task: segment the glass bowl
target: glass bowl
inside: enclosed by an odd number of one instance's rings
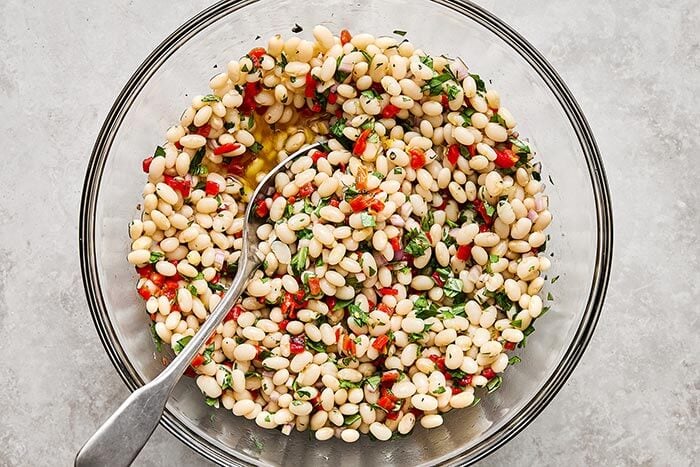
[[[80,244],[82,273],[92,317],[104,347],[126,385],[133,390],[155,377],[162,368],[161,356],[155,354],[143,302],[134,290],[135,272],[125,259],[128,249],[127,224],[136,213],[144,180],[140,165],[190,100],[185,93],[206,93],[208,80],[228,63],[276,33],[290,34],[296,23],[305,29],[298,35],[309,38],[312,26],[322,23],[337,33],[341,28],[384,35],[403,29],[412,42],[427,52],[463,57],[472,70],[489,79],[520,123],[520,132],[536,147],[543,160],[543,172],[554,215],[547,252],[555,254],[549,277],[561,276],[555,285],[546,284],[555,297],[553,310],[536,323],[537,331],[520,353],[522,363],[507,370],[502,387],[473,408],[451,411],[441,427],[429,431],[417,426],[412,436],[389,442],[375,442],[366,437],[351,445],[337,440],[317,442],[304,433],[284,434],[259,428],[253,422],[207,406],[192,379],[184,378],[175,390],[161,422],[177,438],[208,459],[221,464],[294,465],[461,465],[481,459],[509,440],[536,417],[561,388],[582,355],[597,322],[607,286],[612,252],[612,223],[609,193],[599,152],[582,112],[561,79],[538,51],[502,21],[475,5],[462,1],[384,0],[380,2],[305,1],[302,8],[291,0],[221,1],[188,21],[165,40],[136,71],[117,98],[96,141],[86,175],[81,207]]]

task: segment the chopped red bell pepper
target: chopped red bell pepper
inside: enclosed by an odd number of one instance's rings
[[[216,155],[220,155],[232,152],[236,150],[240,147],[240,143],[228,143],[219,146],[212,151]]]
[[[444,283],[444,282],[441,278],[437,272],[435,272],[430,276],[438,287],[443,287]]]
[[[388,412],[392,411],[394,408],[395,403],[390,397],[386,396],[381,396],[377,402],[378,407],[379,406]]]
[[[424,152],[420,149],[409,149],[410,160],[410,164],[413,169],[417,170],[425,165],[426,161]]]
[[[383,303],[380,303],[377,307],[378,310],[383,312],[390,316],[393,315],[394,311],[394,310],[387,305]]]
[[[164,175],[164,182],[174,190],[181,193],[184,199],[190,195],[191,183],[187,180],[173,177],[168,175]]]
[[[330,205],[334,207],[338,207],[340,203],[341,202],[337,199],[331,199],[329,203],[329,205]]]
[[[391,287],[384,287],[379,289],[379,291],[380,295],[384,296],[385,295],[391,295],[393,296],[398,295],[398,290]]]
[[[372,344],[372,347],[381,352],[386,346],[387,345],[389,341],[389,337],[386,335],[380,335],[382,336],[378,336]],[[382,378],[383,380],[383,375]]]
[[[328,307],[331,312],[335,306],[337,302],[337,299],[333,296],[327,296],[325,300],[325,302]]]
[[[320,283],[320,279],[317,277],[309,277],[308,280],[309,290],[311,294],[311,295],[315,296],[320,294],[321,292]]]
[[[313,98],[315,94],[316,90],[316,82],[312,74],[310,72],[306,74],[305,83],[305,97],[309,98]]]
[[[388,104],[382,111],[382,117],[385,118],[393,118],[402,110],[392,104]]]
[[[486,377],[489,380],[495,377],[496,375],[494,371],[489,367],[482,370],[482,376]]]
[[[196,133],[197,134],[206,138],[209,134],[211,130],[211,126],[208,124],[206,124],[202,126],[197,128]]]
[[[327,99],[328,104],[332,105],[336,104],[337,100],[337,94],[333,92],[330,92]]]
[[[219,186],[216,182],[212,181],[207,181],[205,185],[205,193],[210,196],[214,196],[218,194],[220,190]]]
[[[376,212],[380,212],[384,209],[385,205],[382,201],[375,199],[373,199],[370,203],[370,208],[372,209]]]
[[[354,144],[352,154],[358,156],[363,154],[367,146],[367,139],[369,138],[371,131],[370,129],[364,129],[357,139]]]
[[[390,386],[395,382],[399,380],[400,374],[397,370],[391,370],[383,373],[381,377],[381,382],[382,386]],[[379,336],[382,337],[387,337],[385,336]],[[387,339],[388,342],[388,336]]]
[[[491,225],[492,221],[492,219],[487,213],[485,207],[483,203],[480,199],[476,198],[472,203],[473,204],[475,209],[480,215],[484,221],[485,224],[490,225]]]
[[[154,266],[151,264],[147,264],[145,265],[140,267],[136,266],[136,270],[140,277],[145,278],[149,277],[150,275],[154,270]]]
[[[370,202],[370,198],[364,195],[359,195],[351,199],[349,203],[354,213],[360,212],[364,210],[369,206]]]
[[[231,309],[227,314],[224,320],[224,322],[233,320],[236,321],[241,314],[245,311],[241,305],[234,305]]]
[[[165,282],[165,277],[159,273],[154,271],[150,274],[149,278],[158,288],[162,287]]]
[[[456,165],[460,155],[460,149],[458,144],[454,144],[449,146],[447,153],[447,158],[449,162],[453,165]]]
[[[367,179],[368,177],[367,172],[364,166],[360,166],[356,175],[356,188],[359,190],[365,190],[367,186]]]
[[[453,395],[455,395],[461,393],[462,391],[463,390],[458,387],[454,386],[451,389],[452,396]]]
[[[316,163],[322,158],[327,158],[328,154],[325,152],[320,151],[316,151],[311,157],[313,162]]]
[[[191,363],[191,366],[194,367],[199,366],[203,364],[205,359],[204,358],[203,356],[198,354],[193,359]]]
[[[514,350],[516,346],[517,345],[513,342],[505,342],[503,346],[505,350]]]
[[[344,45],[350,42],[352,38],[352,36],[348,30],[346,29],[342,29],[340,35],[341,44]]]
[[[142,169],[144,173],[148,173],[150,169],[150,166],[153,160],[153,157],[146,157],[142,162]]]
[[[289,322],[289,320],[287,319],[283,319],[278,325],[280,330],[283,332],[286,332],[286,328]]]
[[[305,351],[305,336],[302,334],[292,337],[290,340],[290,354],[299,354]]]
[[[258,217],[263,218],[267,217],[269,213],[269,209],[264,199],[262,199],[257,202],[255,210],[255,213]]]
[[[389,241],[392,246],[392,247],[395,252],[401,250],[401,247],[399,237],[392,237],[394,238],[390,238]]]
[[[476,154],[476,144],[473,144],[468,146],[468,150],[470,155],[470,157],[474,157]]]
[[[256,47],[251,50],[248,54],[255,67],[260,67],[261,59],[262,56],[266,54],[266,50],[264,48],[260,47]]]
[[[311,182],[309,182],[300,188],[298,194],[301,198],[306,198],[312,194],[314,190],[313,186]]]
[[[354,340],[349,336],[345,336],[343,343],[343,350],[347,353],[351,355],[355,355],[356,353],[356,344]]]
[[[456,253],[456,258],[462,261],[467,261],[471,258],[471,254],[472,244],[467,244],[469,245],[460,245],[457,250]]]
[[[149,287],[143,286],[142,287],[138,289],[139,296],[140,294],[144,300],[148,300],[152,295],[152,294],[148,288]]]
[[[504,149],[500,151],[496,151],[496,158],[494,162],[497,167],[504,168],[512,168],[519,160],[518,156],[514,154],[512,150],[508,149]]]

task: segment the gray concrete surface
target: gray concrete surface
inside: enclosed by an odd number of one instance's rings
[[[699,326],[698,169],[698,95],[700,91],[700,6],[693,0],[639,2],[494,0],[484,3],[523,34],[549,59],[570,87],[588,117],[602,151],[614,201],[616,246],[613,274],[604,311],[591,345],[565,388],[535,422],[481,465],[697,465],[700,406]],[[24,2],[4,0],[0,24],[0,133],[3,166],[0,172],[0,361],[0,466],[66,465],[102,419],[128,395],[104,353],[89,317],[80,277],[77,247],[77,229],[81,185],[93,141],[113,99],[137,65],[172,30],[211,2],[207,1],[93,2],[82,0]],[[199,465],[205,462],[159,427],[136,465]]]

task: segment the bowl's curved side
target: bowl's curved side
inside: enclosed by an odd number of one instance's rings
[[[612,258],[613,233],[610,194],[600,154],[588,123],[570,91],[553,68],[536,49],[508,25],[481,7],[466,1],[430,0],[478,23],[508,44],[530,64],[545,82],[558,101],[571,124],[583,152],[590,176],[596,208],[597,238],[595,261],[592,283],[582,321],[570,346],[551,375],[527,406],[505,423],[503,427],[468,452],[451,452],[436,461],[454,465],[474,462],[485,457],[517,434],[541,412],[561,388],[580,359],[597,323],[607,288]],[[193,17],[166,38],[142,63],[126,84],[116,99],[102,127],[92,151],[84,181],[80,214],[79,242],[82,277],[88,303],[97,332],[111,360],[125,384],[132,391],[144,384],[143,379],[128,361],[107,313],[99,278],[95,248],[95,215],[105,163],[118,129],[134,100],[147,81],[179,46],[222,17],[257,2],[253,0],[223,0]],[[213,461],[223,464],[232,463],[231,457],[185,425],[167,409],[161,423],[179,439],[193,449]],[[248,464],[259,464],[257,460],[238,451],[236,461]]]

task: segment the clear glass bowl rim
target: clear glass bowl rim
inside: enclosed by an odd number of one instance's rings
[[[537,417],[563,386],[583,354],[598,321],[607,289],[612,260],[613,240],[612,207],[608,185],[600,153],[591,130],[577,102],[556,71],[534,47],[510,26],[485,9],[468,1],[460,0],[426,0],[450,9],[455,13],[465,16],[490,31],[509,45],[526,60],[545,82],[560,104],[576,134],[587,164],[596,207],[597,234],[596,257],[591,289],[581,323],[572,342],[556,369],[529,403],[488,438],[468,451],[463,451],[444,461],[443,465],[459,465],[470,464],[486,457],[520,432]],[[179,46],[223,16],[255,3],[259,0],[222,0],[204,10],[183,24],[162,42],[135,71],[117,97],[107,116],[94,145],[86,171],[81,202],[79,233],[79,246],[83,284],[92,318],[101,341],[110,359],[128,388],[133,391],[145,384],[128,360],[111,325],[100,288],[95,251],[94,219],[102,173],[115,136],[125,115],[141,89],[154,73]],[[179,440],[207,459],[221,464],[230,462],[230,458],[182,423],[166,408],[160,423]],[[241,465],[254,465],[238,453],[234,453]]]

